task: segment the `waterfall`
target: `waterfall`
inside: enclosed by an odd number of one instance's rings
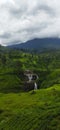
[[[32,75],[28,75],[29,82],[33,81],[32,80]]]
[[[35,81],[34,86],[34,90],[37,90],[37,83]]]

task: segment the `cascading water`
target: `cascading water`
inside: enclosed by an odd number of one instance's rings
[[[37,90],[37,83],[35,81],[34,86],[34,90]]]
[[[38,75],[31,72],[32,71],[27,70],[24,74],[26,77],[27,75],[26,85],[28,89],[28,86],[30,90],[33,89],[33,90],[37,90],[38,88],[38,86],[36,82],[38,78]]]
[[[28,75],[29,82],[33,81],[32,80],[32,75]]]

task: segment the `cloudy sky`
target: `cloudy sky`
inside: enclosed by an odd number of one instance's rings
[[[21,0],[23,1],[19,0],[0,0],[0,44],[5,45],[13,44],[18,43],[24,42],[31,39],[37,38],[52,37],[56,37],[60,38],[60,1],[56,0]]]

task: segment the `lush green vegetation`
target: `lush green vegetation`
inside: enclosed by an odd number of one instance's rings
[[[0,47],[0,130],[42,130],[60,130],[60,96],[59,98],[60,92],[60,52],[59,50],[53,51],[49,51],[38,53],[34,52],[30,52],[23,50],[8,50]],[[25,85],[24,87],[25,80],[24,71],[28,69],[31,70],[39,76],[37,83],[38,83],[38,88],[40,88],[36,91],[32,91],[26,92],[24,90]]]
[[[41,53],[37,53],[31,52],[31,53],[23,51],[24,50],[18,51],[20,50],[8,50],[10,51],[5,50],[5,52],[3,51],[0,52],[0,90],[3,91],[8,91],[6,92],[14,91],[18,91],[22,89],[23,90],[25,78],[24,75],[24,71],[28,69],[32,70],[34,73],[38,74],[39,78],[38,83],[38,88],[44,88],[49,87],[55,84],[59,84],[60,82],[60,51],[50,51],[49,53],[49,51]]]
[[[21,93],[13,94],[15,93],[3,94],[1,92],[0,97],[0,130],[12,130],[10,129],[15,130],[60,130],[60,96],[59,98],[60,94],[60,85],[55,85],[50,88],[49,88],[38,90],[35,92],[32,91],[27,93]]]

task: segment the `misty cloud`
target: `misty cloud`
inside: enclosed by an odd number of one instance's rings
[[[60,2],[56,0],[39,0],[41,1],[37,0],[21,0],[23,1],[17,0],[3,0],[1,1],[0,2],[0,44],[6,45],[11,44],[24,42],[31,39],[35,38],[50,37],[59,37],[60,39]]]

